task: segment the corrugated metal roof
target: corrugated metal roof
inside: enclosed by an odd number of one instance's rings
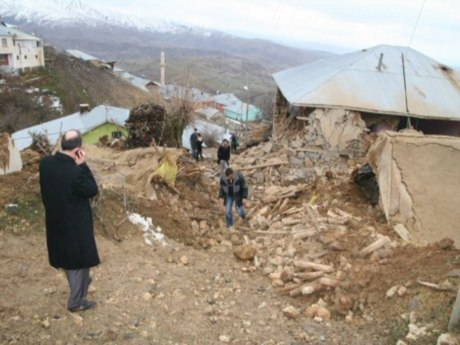
[[[16,41],[17,40],[24,40],[41,41],[41,39],[35,36],[27,34],[13,27],[6,27],[2,25],[0,25],[0,36],[15,36]]]
[[[173,84],[168,84],[163,86],[162,85],[161,93],[164,97],[169,98],[174,98],[185,99],[189,100],[193,102],[200,102],[213,101],[213,97],[209,94],[199,89],[191,87],[185,87]]]
[[[206,107],[208,108],[201,108],[196,110],[195,112],[201,114],[202,114],[208,118],[211,118],[216,117],[220,115],[223,115],[220,111],[214,108]]]
[[[333,108],[343,108],[366,112],[394,115],[409,115],[415,117],[454,120],[460,120],[460,78],[457,72],[410,48],[385,45],[375,47],[340,56],[318,61],[276,73],[273,76],[281,92],[290,104],[298,106]],[[404,85],[404,73],[407,90],[407,103],[408,113],[406,107],[406,94]],[[379,69],[379,61],[382,56],[382,61]],[[403,73],[403,56],[405,72]]]
[[[101,61],[100,59],[83,52],[78,50],[70,49],[65,51],[72,56],[79,59],[86,61]]]
[[[17,148],[22,150],[28,147],[32,144],[32,138],[31,133],[46,133],[51,144],[55,144],[60,135],[66,131],[73,129],[79,130],[83,134],[107,122],[112,122],[122,126],[124,125],[129,116],[129,109],[100,105],[88,112],[82,114],[79,112],[38,125],[23,129],[12,134],[13,139]]]
[[[228,106],[234,105],[238,103],[242,103],[240,99],[233,94],[231,93],[222,93],[224,94],[219,94],[214,96],[215,102],[223,105]]]

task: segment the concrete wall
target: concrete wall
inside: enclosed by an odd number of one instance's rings
[[[460,195],[460,138],[444,136],[433,136],[423,135],[414,131],[409,131],[405,133],[383,132],[369,150],[368,159],[377,176],[380,192],[380,203],[387,220],[403,238],[417,245],[423,245],[436,242],[446,237],[453,238],[456,246],[460,248],[460,233],[459,229],[460,219],[459,205]]]
[[[8,133],[0,133],[0,175],[3,175],[14,172],[22,170],[22,161],[21,156],[19,150],[15,147],[11,138]]]

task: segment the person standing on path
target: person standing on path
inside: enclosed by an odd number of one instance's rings
[[[223,204],[225,205],[226,214],[226,223],[228,228],[233,230],[233,217],[232,213],[233,203],[235,203],[238,215],[244,220],[246,218],[246,214],[244,208],[244,204],[248,204],[247,200],[248,194],[248,188],[246,181],[244,177],[241,173],[233,171],[232,167],[225,170],[225,176],[220,178],[220,184],[219,199],[222,199]]]
[[[196,159],[197,157],[197,145],[198,133],[197,128],[194,128],[194,132],[192,133],[190,137],[190,141],[191,151],[192,157]]]
[[[199,161],[201,157],[202,162],[204,160],[203,155],[203,138],[201,134],[199,133],[197,133],[196,151],[196,160]]]
[[[46,234],[49,262],[52,267],[64,270],[69,284],[70,292],[67,306],[69,311],[74,312],[89,309],[96,306],[96,302],[86,300],[89,284],[91,283],[90,268],[98,265],[100,261],[94,236],[92,213],[89,200],[98,194],[98,187],[90,169],[85,162],[87,154],[81,149],[82,143],[81,134],[75,130],[71,130],[62,135],[61,146],[61,152],[57,152],[54,156],[46,156],[40,162],[40,183],[41,195],[45,210],[46,220]]]
[[[218,149],[217,154],[217,161],[220,167],[220,176],[223,177],[225,176],[225,171],[229,166],[230,156],[230,154],[231,156],[229,143],[227,139],[224,139]]]

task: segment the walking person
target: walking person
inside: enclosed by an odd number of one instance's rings
[[[238,149],[239,143],[238,133],[237,132],[233,132],[231,135],[230,142],[231,140],[231,151],[232,153],[236,153]]]
[[[69,311],[73,312],[86,310],[96,306],[96,302],[86,300],[89,284],[91,283],[90,268],[98,265],[100,261],[94,236],[92,213],[89,200],[98,194],[98,187],[91,171],[86,162],[86,153],[81,149],[82,143],[81,134],[75,130],[71,130],[62,135],[61,146],[61,151],[52,156],[44,157],[40,162],[40,189],[46,217],[46,234],[49,262],[52,267],[64,270],[69,284],[70,292],[67,306]]]
[[[201,134],[199,133],[197,133],[197,137],[196,148],[197,151],[196,156],[196,160],[199,161],[201,157],[202,162],[204,160],[202,152],[203,150],[203,139]]]
[[[190,137],[190,141],[191,151],[192,157],[196,159],[197,151],[197,140],[198,136],[197,135],[198,133],[197,128],[194,128],[194,132],[192,133]]]
[[[219,197],[225,206],[226,224],[229,229],[233,229],[233,217],[232,213],[233,203],[235,203],[238,215],[244,220],[247,217],[244,209],[244,204],[248,204],[247,200],[248,194],[248,187],[245,178],[241,173],[233,171],[232,167],[225,170],[225,176],[220,178],[220,186]]]
[[[225,171],[229,166],[230,156],[230,154],[231,156],[229,143],[227,139],[224,139],[218,149],[217,154],[217,161],[220,167],[220,176],[223,177],[225,176]]]

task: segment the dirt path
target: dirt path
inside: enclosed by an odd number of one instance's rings
[[[91,296],[99,302],[97,309],[77,314],[68,313],[66,309],[67,287],[64,275],[48,266],[43,233],[18,236],[0,231],[0,335],[0,344],[216,344],[220,343],[245,344],[350,344],[347,339],[354,339],[352,344],[370,344],[369,339],[360,339],[351,332],[339,332],[342,327],[332,322],[322,324],[306,319],[291,320],[283,316],[282,309],[289,304],[290,300],[279,295],[258,272],[250,272],[250,266],[234,259],[228,247],[218,246],[207,252],[198,251],[168,240],[168,246],[157,245],[153,248],[144,244],[141,234],[134,234],[119,244],[101,237],[97,238],[103,262],[94,272]]]

